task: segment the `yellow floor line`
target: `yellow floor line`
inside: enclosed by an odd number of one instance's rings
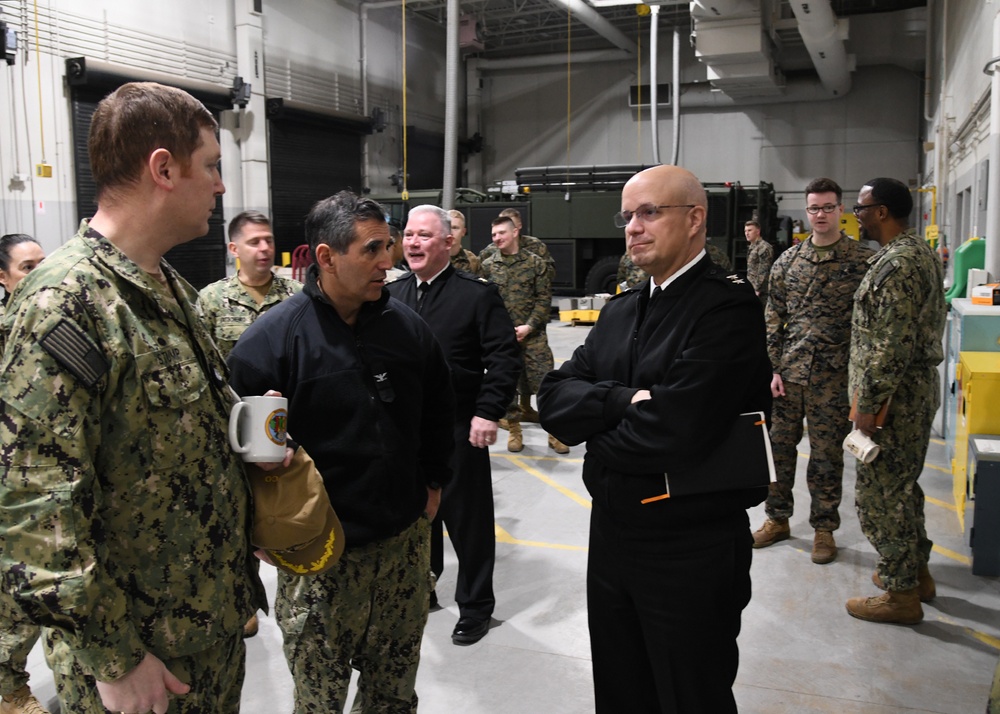
[[[526,472],[540,480],[547,485],[553,488],[582,506],[588,509],[592,507],[590,499],[582,496],[556,482],[537,469],[524,462],[522,457],[502,455],[507,458],[514,464]]]
[[[496,542],[534,547],[576,551],[585,551],[589,549],[585,546],[557,544],[517,539],[497,524],[495,526]]]
[[[491,452],[489,456],[497,458],[503,458],[511,460],[520,459],[528,459],[538,461],[556,461],[570,463],[583,463],[584,459],[580,458],[571,458],[563,456],[541,456],[522,454],[514,454],[498,452]]]
[[[967,635],[995,649],[1000,650],[1000,638],[986,634],[971,628],[962,625],[958,622],[951,618],[940,614],[936,619],[947,624],[960,627]]]
[[[935,544],[932,549],[933,551],[950,559],[954,560],[970,567],[972,562],[970,557],[952,550],[943,547]]]
[[[1000,638],[994,637],[977,631],[970,628],[964,628],[966,633],[978,640],[996,649],[1000,650]]]
[[[953,512],[957,512],[957,507],[954,503],[950,503],[936,498],[927,496],[925,494],[925,500],[926,502]]]

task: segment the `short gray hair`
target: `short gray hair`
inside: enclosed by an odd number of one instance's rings
[[[451,234],[451,218],[446,210],[431,204],[424,204],[413,207],[409,212],[408,219],[416,214],[425,213],[432,213],[438,218],[441,224],[442,236],[446,236]]]

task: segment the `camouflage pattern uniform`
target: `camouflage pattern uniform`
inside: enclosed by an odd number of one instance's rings
[[[706,251],[713,263],[720,267],[725,271],[733,271],[733,266],[731,261],[729,258],[721,249],[706,241]]]
[[[777,480],[771,484],[764,511],[771,520],[786,521],[793,513],[793,491],[797,461],[797,446],[803,435],[803,417],[808,423],[810,450],[806,479],[811,498],[810,524],[814,530],[835,531],[839,526],[844,454],[841,443],[851,427],[848,417],[847,367],[850,338],[850,316],[855,292],[866,271],[872,250],[842,234],[838,242],[818,252],[810,238],[784,252],[776,261],[769,276],[769,299],[765,309],[769,351],[773,372],[781,376],[786,394],[774,399],[770,432]]]
[[[760,238],[750,244],[747,259],[747,277],[763,303],[766,303],[768,291],[768,278],[774,259],[774,249],[766,240]]]
[[[0,590],[0,695],[8,695],[28,683],[29,677],[26,668],[28,655],[39,638],[40,629],[27,620],[15,602],[5,590]],[[0,353],[4,344],[4,333],[0,328]],[[0,321],[4,314],[5,306],[0,302]]]
[[[544,260],[548,269],[548,275],[550,283],[555,280],[555,263],[550,251],[546,244],[538,238],[533,236],[521,234],[518,240],[519,250],[525,250],[536,255]],[[486,259],[498,253],[498,249],[495,244],[490,243],[479,254],[480,265],[484,264]]]
[[[640,283],[649,277],[648,273],[634,264],[626,251],[619,262],[617,277],[617,283],[623,291]],[[719,249],[706,242],[706,251],[713,262],[725,271],[732,271],[732,265],[727,256]]]
[[[498,287],[514,326],[527,325],[531,328],[530,334],[520,342],[525,368],[519,380],[518,390],[521,395],[535,394],[545,374],[554,368],[554,361],[545,330],[550,318],[552,286],[549,268],[543,259],[528,251],[522,249],[513,255],[506,256],[498,251],[484,260],[481,269],[483,277],[495,283]],[[517,419],[516,412],[508,411],[508,418]]]
[[[622,257],[619,262],[618,270],[616,280],[619,287],[622,292],[641,283],[649,277],[646,272],[634,264],[627,252]]]
[[[217,281],[206,286],[199,292],[199,304],[208,329],[225,359],[244,331],[264,312],[302,289],[301,283],[272,273],[272,281],[263,303],[258,305],[253,297],[241,283],[237,275]]]
[[[862,530],[880,556],[877,568],[881,581],[889,591],[903,591],[917,587],[919,567],[926,565],[932,546],[924,525],[924,495],[918,483],[929,441],[932,420],[940,403],[938,364],[943,360],[942,337],[947,313],[943,295],[943,270],[939,259],[923,239],[907,231],[893,239],[868,261],[871,267],[857,290],[853,311],[849,374],[850,393],[856,393],[859,412],[873,414],[891,397],[886,424],[873,438],[881,447],[881,454],[869,464],[857,463],[856,506]]]
[[[322,714],[339,713],[347,697],[352,668],[362,671],[352,712],[416,713],[418,701],[415,687],[422,636],[429,610],[429,592],[433,590],[433,575],[430,570],[430,523],[424,514],[399,535],[346,549],[337,564],[330,570],[314,577],[295,577],[279,572],[276,616],[284,636],[284,650],[295,684],[295,714]],[[359,653],[372,652],[382,655],[359,662]],[[387,626],[372,627],[373,621]]]
[[[459,270],[475,275],[479,275],[481,263],[479,258],[475,253],[470,250],[463,248],[456,255],[450,256],[450,261],[452,266]]]
[[[197,294],[166,262],[161,262],[164,284],[141,269],[84,221],[78,235],[46,259],[17,290],[2,325],[9,338],[0,365],[5,378],[0,386],[0,559],[4,587],[33,622],[54,628],[51,658],[64,712],[103,712],[103,706],[77,704],[92,697],[93,678],[111,682],[133,669],[149,651],[168,665],[201,656],[206,669],[192,684],[209,679],[228,682],[226,692],[204,692],[174,700],[170,712],[237,712],[232,695],[243,669],[242,626],[253,611],[267,606],[248,542],[249,490],[241,464],[228,445],[227,426],[232,397],[225,380],[226,368],[195,308]]]

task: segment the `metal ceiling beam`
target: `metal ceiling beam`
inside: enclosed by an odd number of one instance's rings
[[[617,47],[633,55],[639,52],[636,43],[630,39],[602,16],[593,8],[581,0],[554,0],[554,3],[560,4],[567,8],[579,19],[594,31]]]

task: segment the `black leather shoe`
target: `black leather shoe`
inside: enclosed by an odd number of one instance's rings
[[[469,645],[477,642],[483,638],[488,632],[489,628],[489,620],[482,620],[470,617],[461,617],[458,621],[453,631],[452,636],[453,643],[457,645]]]
[[[430,591],[429,602],[429,612],[435,612],[442,609],[439,604],[437,596],[435,591]]]

